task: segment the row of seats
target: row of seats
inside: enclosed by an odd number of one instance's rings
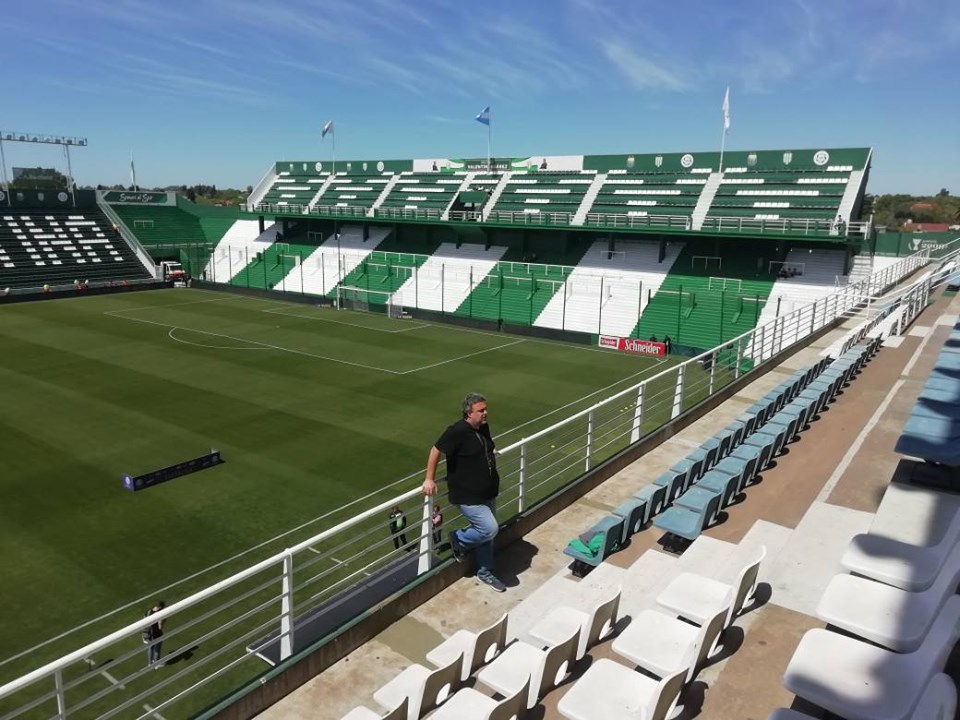
[[[821,597],[816,614],[829,624],[827,629],[812,629],[804,635],[784,674],[784,686],[800,697],[848,720],[927,720],[954,717],[957,705],[957,688],[943,670],[960,636],[960,598],[955,593],[960,574],[960,495],[893,481],[887,488],[869,531],[853,537],[840,562],[851,574],[836,574]],[[800,720],[808,717],[792,710],[777,710],[770,720]]]
[[[960,465],[960,322],[957,322],[938,356],[935,364],[913,408],[895,448],[898,453],[955,468]]]
[[[652,521],[654,526],[667,532],[666,544],[678,539],[692,542],[707,528],[718,521],[720,511],[734,502],[769,464],[827,404],[879,347],[881,339],[877,338],[864,345],[854,347],[827,367],[828,357],[810,367],[799,370],[753,405],[731,424],[707,440],[651,483],[637,492],[567,545],[563,552],[574,560],[572,568],[574,574],[581,577],[623,546],[629,538]]]
[[[668,488],[668,501],[673,504],[653,524],[680,539],[692,541],[705,529],[718,521],[721,510],[730,505],[811,421],[879,346],[878,340],[867,345],[854,347],[826,368],[826,357],[809,368],[797,371],[752,406],[736,421],[707,441],[654,482]]]
[[[664,720],[676,706],[684,687],[713,656],[725,630],[732,625],[754,593],[766,547],[760,545],[748,556],[731,585],[692,573],[679,574],[656,598],[657,609],[647,609],[628,619],[619,616],[622,587],[586,608],[558,605],[528,629],[524,637],[507,644],[508,614],[476,633],[462,628],[426,655],[431,667],[413,663],[374,693],[374,699],[383,709],[383,715],[362,705],[350,711],[342,720],[417,720],[426,716],[434,720],[509,720],[523,718],[551,689],[579,675],[558,706],[561,715],[572,720],[600,717],[611,720],[640,717]],[[627,663],[589,656],[592,648],[612,637],[612,652]],[[472,686],[462,687],[473,677]]]

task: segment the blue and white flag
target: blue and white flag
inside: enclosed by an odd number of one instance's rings
[[[323,126],[321,136],[322,141],[328,133],[334,133],[334,120],[330,120]]]
[[[475,117],[475,120],[485,125],[490,126],[490,106],[488,106]]]

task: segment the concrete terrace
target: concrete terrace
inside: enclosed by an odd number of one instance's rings
[[[654,598],[679,572],[692,571],[730,582],[744,550],[763,542],[767,547],[755,600],[724,634],[721,651],[683,692],[681,717],[714,720],[764,720],[775,707],[796,707],[816,717],[829,717],[793,696],[782,685],[783,672],[804,632],[825,625],[814,615],[819,598],[834,574],[843,571],[838,561],[851,537],[868,529],[889,481],[908,475],[913,464],[892,450],[925,380],[960,311],[960,297],[939,295],[902,337],[889,338],[859,374],[745,494],[745,499],[727,509],[723,522],[707,531],[681,557],[664,552],[657,542],[663,533],[652,526],[633,536],[630,543],[582,580],[572,577],[563,549],[569,540],[725,425],[797,369],[815,363],[820,353],[859,320],[849,320],[800,351],[524,537],[498,552],[498,572],[510,589],[501,595],[465,576],[257,717],[261,720],[337,720],[358,704],[377,709],[372,693],[411,663],[427,664],[426,653],[459,628],[478,630],[510,612],[509,637],[519,637],[554,605],[565,602],[583,606],[623,585],[620,629],[639,611],[655,605]],[[606,656],[627,664],[612,653],[610,639],[594,647],[574,668],[573,677],[548,694],[527,717],[549,720],[559,717],[557,703],[594,659]],[[954,680],[959,677],[956,650],[947,667]]]

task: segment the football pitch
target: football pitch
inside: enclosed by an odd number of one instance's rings
[[[159,595],[169,603],[326,528],[335,509],[377,493],[378,501],[418,486],[428,450],[446,425],[458,418],[461,398],[472,390],[488,395],[492,431],[502,447],[663,369],[664,361],[590,347],[191,288],[65,299],[0,307],[0,383],[5,401],[0,419],[2,580],[0,594],[7,620],[0,625],[0,683],[141,616]],[[135,493],[123,489],[120,476],[143,474],[211,451],[220,450],[224,464]],[[69,635],[24,659],[9,659],[70,630]]]

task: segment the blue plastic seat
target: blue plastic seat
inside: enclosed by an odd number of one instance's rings
[[[733,502],[739,493],[743,470],[742,466],[738,472],[731,472],[714,468],[703,476],[695,489],[701,489],[721,494],[721,507],[725,507]],[[682,497],[678,504],[687,506]]]
[[[669,470],[663,473],[654,480],[653,484],[661,486],[667,489],[666,502],[667,504],[671,503],[686,490],[689,485],[690,467],[679,467],[676,465]]]
[[[646,522],[646,501],[634,497],[625,500],[612,510],[612,514],[624,519],[623,530],[621,541],[621,545],[625,543],[632,535],[642,530]]]
[[[723,474],[733,475],[738,478],[737,489],[737,495],[755,478],[759,457],[759,453],[752,457],[743,458],[733,455],[729,456],[716,465],[714,470]]]
[[[702,528],[706,528],[716,523],[723,503],[723,493],[698,486],[692,488],[677,500],[674,506],[688,509],[701,514],[702,518]]]
[[[654,526],[667,532],[687,540],[694,540],[702,533],[708,518],[715,516],[719,506],[720,498],[719,494],[711,494],[712,500],[706,508],[701,512],[676,505],[669,508],[654,520]]]
[[[655,516],[662,512],[668,504],[666,487],[654,484],[650,484],[645,486],[635,493],[633,497],[646,503],[644,519],[645,524]]]
[[[620,546],[623,533],[624,518],[612,515],[603,518],[589,529],[585,534],[590,536],[602,533],[604,537],[604,541],[600,551],[595,555],[588,554],[580,551],[569,545],[562,552],[575,560],[590,566],[597,566]]]

